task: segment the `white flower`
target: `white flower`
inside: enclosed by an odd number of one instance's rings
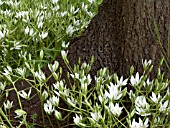
[[[96,111],[93,113],[91,112],[90,114],[93,120],[95,120],[97,123],[101,117],[101,113]]]
[[[31,93],[31,89],[30,87],[28,94],[23,90],[19,92],[18,92],[20,96],[24,98],[25,99],[29,100],[30,98]]]
[[[51,102],[52,101],[47,100],[47,103],[44,103],[44,109],[47,114],[51,115],[54,110],[54,108]]]
[[[82,118],[81,114],[79,117],[76,113],[76,117],[73,117],[74,123],[78,125],[82,119]]]
[[[123,107],[119,107],[119,104],[117,102],[115,106],[112,102],[110,103],[109,104],[109,108],[112,114],[119,117],[122,112]]]
[[[65,41],[62,41],[62,47],[64,48],[68,48],[69,44],[69,43],[68,41],[67,45]]]
[[[71,25],[69,25],[66,30],[66,34],[71,35],[72,35],[74,31],[75,31],[73,26]]]
[[[10,47],[10,50],[17,49],[15,50],[20,50],[22,46],[23,46],[25,45],[21,45],[20,42],[13,41],[13,46]]]
[[[122,86],[127,85],[128,78],[127,80],[126,78],[123,82],[123,75],[120,79],[119,81],[117,78],[117,84],[118,86]]]
[[[143,122],[140,117],[139,119],[139,123],[135,121],[135,120],[134,118],[131,124],[130,122],[130,128],[147,128],[149,126],[148,122],[148,118],[146,119],[144,123]]]
[[[130,81],[132,86],[136,86],[140,83],[142,76],[140,79],[139,77],[139,73],[137,71],[135,78],[132,74]]]
[[[91,3],[92,3],[96,1],[97,0],[87,0]]]
[[[7,109],[11,109],[13,106],[13,101],[10,102],[8,99],[6,103],[4,101],[3,105],[4,103],[4,108]]]
[[[33,28],[31,28],[31,29],[27,26],[25,30],[25,34],[28,34],[29,36],[33,36],[34,30],[33,32]]]
[[[152,92],[152,96],[150,96],[151,100],[156,103],[158,103],[158,102],[160,98],[160,94],[159,93],[157,98],[154,92]]]
[[[85,5],[83,1],[82,6],[82,10],[84,10],[85,12],[89,11],[87,10],[88,6],[89,5]]]
[[[40,38],[43,39],[47,37],[48,36],[48,32],[42,32],[41,34],[39,33]]]
[[[53,105],[58,106],[59,102],[59,97],[53,95],[52,99],[51,97],[50,100]]]
[[[53,65],[52,64],[48,64],[48,68],[49,68],[51,72],[54,72],[58,69],[59,63],[58,61],[55,61]]]
[[[52,0],[52,1],[53,4],[57,4],[58,2],[58,0]]]
[[[17,68],[16,71],[18,74],[24,77],[26,72],[25,66],[24,68]]]
[[[63,17],[69,12],[65,11],[60,13],[61,17]]]
[[[145,58],[144,62],[142,58],[142,62],[144,69],[148,66],[151,65],[152,61],[151,60],[147,61]]]
[[[61,54],[64,60],[65,59],[66,61],[67,57],[68,51],[67,52],[63,50],[62,49]]]
[[[38,28],[42,28],[44,23],[45,22],[40,21],[38,22],[37,20],[37,24]]]
[[[5,33],[4,33],[0,31],[0,39],[1,39],[5,37]]]
[[[37,70],[34,74],[36,78],[40,81],[45,81],[46,79],[45,74],[40,70],[38,73]]]
[[[72,96],[70,100],[70,98],[67,98],[67,102],[72,106],[75,107],[77,103],[78,102],[74,99],[73,98]]]
[[[79,9],[78,7],[76,11],[75,8],[75,7],[71,5],[70,12],[74,14],[76,14],[79,10]]]
[[[80,21],[75,19],[75,17],[73,21],[73,22],[75,26],[79,26],[80,25]]]
[[[108,86],[109,90],[109,94],[105,89],[105,97],[106,95],[109,99],[113,100],[111,99],[117,100],[121,98],[122,97],[122,93],[121,89],[117,89],[120,87],[116,85],[113,85],[113,83],[110,83],[111,86]]]
[[[150,109],[150,105],[146,102],[146,98],[143,96],[138,96],[135,101],[135,103],[136,113],[142,116],[147,116],[151,114],[150,112],[149,114]]]
[[[64,84],[62,80],[61,80],[59,81],[58,81],[54,84],[53,85],[55,88],[56,89],[60,91],[63,91],[64,87]]]
[[[73,117],[73,120],[76,125],[85,127],[86,125],[82,123],[81,124],[82,118],[81,114],[79,117],[76,113],[76,117]]]
[[[167,108],[168,106],[169,101],[167,99],[166,103],[165,101],[163,105],[161,100],[160,105],[159,111],[162,112],[167,110],[170,109],[170,108]]]
[[[8,66],[4,69],[5,73],[1,73],[6,76],[7,76],[11,74],[12,72],[12,68],[9,66]]]
[[[0,128],[8,128],[4,125],[0,125]],[[1,1],[0,0],[0,2],[1,2]]]

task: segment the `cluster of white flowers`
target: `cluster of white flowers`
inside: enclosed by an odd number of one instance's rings
[[[16,60],[12,62],[16,64],[16,68],[18,62],[23,62],[27,55],[26,52],[31,52],[31,54],[35,53],[40,50],[49,45],[48,49],[57,50],[51,44],[63,42],[62,43],[61,47],[66,48],[68,47],[69,43],[67,42],[69,38],[75,36],[81,32],[88,24],[90,20],[96,13],[94,10],[100,2],[90,1],[83,2],[71,1],[74,2],[69,4],[65,7],[66,1],[56,0],[51,0],[47,2],[40,1],[36,2],[29,3],[29,2],[25,3],[24,1],[12,0],[6,1],[0,1],[0,14],[2,18],[0,26],[0,45],[3,47],[0,53],[2,56],[1,58],[5,66],[9,64],[6,60],[10,59],[11,60]],[[45,59],[48,58],[46,53],[45,55]],[[90,3],[96,3],[91,5]],[[54,53],[49,53],[52,54]]]
[[[126,79],[123,78],[123,76],[119,78],[116,74],[110,75],[109,70],[105,68],[99,70],[94,78],[90,75],[91,64],[81,63],[79,62],[73,69],[69,67],[69,62],[67,58],[67,53],[64,51],[61,52],[62,56],[70,70],[67,75],[69,83],[71,87],[67,87],[65,80],[61,79],[62,71],[60,67],[59,69],[59,64],[56,60],[53,64],[48,64],[48,67],[52,75],[57,82],[50,86],[46,85],[47,79],[44,72],[39,69],[38,71],[35,71],[33,66],[32,66],[26,62],[26,68],[18,68],[14,70],[8,65],[5,69],[3,75],[7,77],[14,73],[12,71],[16,71],[16,75],[20,75],[24,79],[26,70],[29,69],[40,85],[37,89],[43,102],[44,111],[49,115],[53,115],[59,120],[65,119],[60,111],[60,99],[66,103],[69,107],[69,111],[74,112],[75,116],[73,118],[74,123],[80,127],[102,127],[107,125],[111,127],[116,125],[121,127],[125,121],[129,128],[147,128],[151,126],[157,127],[165,124],[162,123],[168,120],[165,117],[170,115],[170,108],[169,99],[170,93],[168,83],[169,85],[169,80],[163,78],[163,76],[159,71],[159,78],[150,81],[147,77],[146,71],[140,76],[138,72],[134,75],[133,71],[130,77]],[[26,94],[25,89],[18,92],[19,96],[30,101],[31,97],[31,92],[32,86]],[[13,101],[7,100],[4,104],[4,109],[11,109],[13,106]],[[145,60],[143,63],[143,67],[148,70],[152,66],[150,61],[148,62]],[[26,114],[25,111],[18,110],[16,111],[18,116],[22,116]],[[0,83],[0,89],[4,91],[5,83]],[[40,53],[41,58],[43,58],[43,50]]]

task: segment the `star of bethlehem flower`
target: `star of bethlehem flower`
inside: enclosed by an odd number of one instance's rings
[[[34,74],[36,78],[40,81],[45,81],[46,79],[45,74],[40,70],[38,73],[37,70]]]
[[[148,120],[149,122],[148,118],[147,118],[144,123],[141,119],[142,118],[139,118],[139,122],[136,122],[134,118],[132,122],[130,122],[130,128],[145,128],[149,127]]]
[[[138,96],[135,101],[135,103],[136,113],[142,116],[147,116],[151,114],[150,111],[150,106],[147,102],[145,97],[143,96]]]
[[[76,11],[75,8],[75,7],[71,5],[70,12],[74,14],[76,14],[79,10],[79,9],[78,7]]]
[[[68,50],[67,52],[63,50],[62,49],[61,54],[64,60],[65,59],[67,58]]]
[[[68,41],[67,43],[64,41],[62,41],[62,47],[64,48],[68,48],[68,47],[70,43]]]
[[[73,117],[73,120],[76,125],[85,127],[86,125],[80,122],[82,121],[82,116],[80,114],[79,117],[76,113],[76,117]]]
[[[25,30],[25,34],[28,34],[29,36],[33,36],[34,34],[33,28],[29,28],[28,25]]]
[[[57,81],[54,85],[53,83],[54,88],[60,91],[60,92],[64,92],[63,91],[65,87],[64,84],[65,83],[61,80],[59,81]],[[67,89],[65,89],[65,90],[66,90]]]
[[[122,96],[122,92],[120,88],[119,90],[119,86],[115,85],[112,83],[111,82],[109,87],[108,85],[109,90],[109,94],[108,91],[105,90],[105,94],[104,95],[110,99],[113,100],[111,99],[117,100],[121,98]]]
[[[4,73],[1,73],[5,76],[9,76],[8,75],[12,74],[12,68],[9,66],[8,66],[4,69]]]
[[[146,58],[144,61],[142,58],[142,62],[144,69],[148,66],[151,65],[152,61],[151,60],[147,61]]]
[[[123,75],[120,79],[119,81],[117,76],[117,85],[119,86],[123,86],[127,85],[127,83],[128,79],[123,80]]]
[[[168,99],[167,101],[162,104],[162,100],[160,103],[160,106],[159,111],[161,112],[165,111],[170,110],[170,107],[168,107],[169,101]]]
[[[90,114],[93,120],[95,120],[97,123],[99,121],[101,117],[101,113],[99,111],[95,111],[94,113],[91,112]]]
[[[133,86],[137,86],[140,82],[142,77],[142,75],[140,79],[139,74],[137,71],[135,78],[133,75],[132,75],[130,79],[131,85]]]
[[[104,95],[104,96],[99,95],[98,98],[101,104],[104,104],[102,103],[106,104],[108,102],[108,98]]]
[[[97,0],[88,0],[91,4]]]
[[[63,17],[67,14],[69,13],[66,11],[65,11],[60,13],[61,17]]]
[[[44,103],[44,109],[46,113],[50,115],[54,112],[54,108],[50,100],[47,100],[47,103]]]
[[[53,4],[57,4],[58,2],[58,0],[52,0],[52,1]]]
[[[52,98],[50,98],[51,103],[55,106],[58,106],[59,102],[59,97],[58,96],[54,96],[53,94]]]
[[[4,108],[7,109],[11,109],[13,106],[13,101],[10,102],[8,99],[6,103],[4,101],[3,105],[4,103]]]
[[[73,26],[71,25],[69,25],[66,30],[66,34],[71,35],[72,35],[74,31],[75,31]]]
[[[78,102],[74,99],[73,98],[72,96],[71,98],[67,98],[67,102],[72,106],[75,107],[77,103]]]
[[[158,98],[154,92],[152,92],[152,96],[150,96],[150,98],[153,102],[158,103],[158,102],[161,97],[159,92],[158,96]]]
[[[48,32],[42,32],[41,34],[39,33],[40,38],[43,39],[47,37],[48,36]]]
[[[31,90],[33,88],[30,88],[28,94],[23,90],[19,92],[18,92],[20,96],[24,98],[25,99],[30,100]]]
[[[115,106],[112,102],[110,103],[109,104],[109,108],[112,114],[119,117],[122,112],[123,107],[119,107],[119,103],[116,103]]]
[[[58,61],[55,61],[53,65],[52,64],[48,64],[48,68],[49,68],[51,72],[54,72],[58,69],[59,63]]]
[[[26,72],[26,68],[25,67],[23,68],[17,68],[16,71],[18,74],[24,77]]]

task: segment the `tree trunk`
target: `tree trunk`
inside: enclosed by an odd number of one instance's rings
[[[68,49],[69,54],[68,55],[71,65],[77,63],[78,56],[82,60],[88,62],[93,54],[95,58],[95,62],[93,66],[92,72],[94,73],[102,67],[107,67],[110,69],[111,73],[116,72],[120,75],[128,76],[130,67],[132,65],[134,65],[135,69],[140,72],[142,71],[142,59],[152,60],[152,62],[154,65],[154,70],[151,76],[155,76],[156,71],[161,58],[161,50],[158,45],[157,38],[155,32],[154,21],[155,19],[159,29],[161,41],[166,51],[168,36],[168,25],[170,25],[170,0],[103,0],[103,2],[99,8],[98,14],[94,17],[88,27],[81,36],[73,40],[70,47]]]

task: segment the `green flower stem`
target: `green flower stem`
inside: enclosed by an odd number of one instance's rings
[[[18,104],[19,102],[20,109],[22,109],[22,106],[20,97],[18,93],[18,91],[14,83],[12,81],[12,84],[16,93],[18,100]]]
[[[0,113],[7,122],[11,128],[13,127],[10,121],[6,115],[2,110],[0,107]]]
[[[55,128],[54,127],[49,116],[50,115],[47,115],[48,121],[49,119],[50,125],[53,127],[51,128]],[[58,127],[59,128],[60,128],[59,124]],[[58,125],[58,122],[57,123]]]
[[[41,110],[43,122],[44,127],[45,125],[45,120],[44,113],[44,109],[43,100],[41,96],[42,94],[41,95],[42,89],[42,85],[40,83],[40,88],[39,92],[37,92],[40,100],[41,106]]]

